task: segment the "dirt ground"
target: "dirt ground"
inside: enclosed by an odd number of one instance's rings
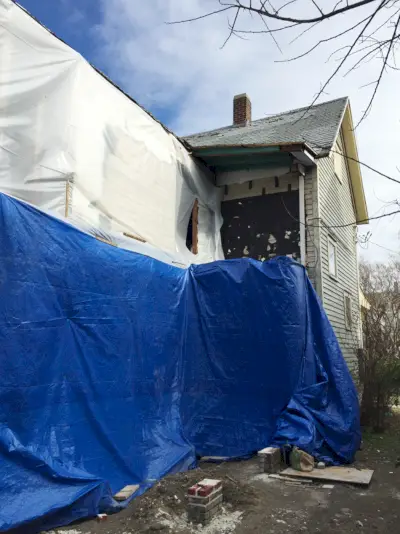
[[[355,533],[400,534],[400,467],[396,468],[396,462],[400,456],[400,414],[392,416],[391,429],[383,435],[365,433],[363,450],[359,452],[355,466],[375,469],[372,483],[368,489],[335,483],[333,490],[322,489],[322,484],[295,486],[271,479],[260,473],[256,458],[246,461],[217,464],[201,463],[197,469],[165,478],[142,496],[134,500],[124,511],[108,517],[103,523],[92,520],[53,531],[59,534],[129,534],[158,532],[162,534],[177,533],[225,534],[264,533],[272,534],[329,533],[338,532],[345,534]],[[187,525],[185,512],[187,487],[204,478],[217,478],[223,480],[224,502],[222,511],[207,527]]]

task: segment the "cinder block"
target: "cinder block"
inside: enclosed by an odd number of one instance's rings
[[[213,479],[205,479],[188,489],[188,505],[187,512],[189,522],[206,524],[219,512],[223,500],[222,481]]]
[[[260,471],[267,473],[278,473],[281,469],[281,452],[279,448],[267,447],[258,452],[258,456],[260,465]]]

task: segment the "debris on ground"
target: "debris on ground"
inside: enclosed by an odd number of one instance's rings
[[[277,473],[281,470],[282,466],[281,459],[281,452],[280,448],[266,447],[258,452],[259,463],[261,472],[270,473]]]
[[[314,458],[310,455],[304,451],[294,446],[290,454],[290,464],[292,468],[299,471],[308,472],[312,471],[314,468]]]
[[[319,470],[320,469],[314,470],[305,474],[292,468],[288,468],[282,471],[281,475],[295,478],[300,478],[304,477],[321,481],[332,481],[345,483],[364,486],[368,486],[370,484],[374,471],[369,469],[359,469],[342,466],[338,466],[336,467],[329,467]]]
[[[114,495],[114,499],[118,501],[122,501],[126,500],[132,496],[139,488],[139,485],[135,484],[137,485],[128,485],[124,487],[118,492]]]
[[[371,467],[375,469],[373,481],[368,489],[357,490],[349,484],[323,484],[319,479],[310,484],[288,485],[274,474],[260,473],[258,458],[243,461],[210,463],[200,462],[199,467],[193,470],[168,476],[156,484],[144,494],[132,500],[127,508],[116,514],[108,515],[107,521],[99,523],[92,520],[49,532],[51,534],[255,534],[267,532],[275,534],[318,534],[338,532],[342,534],[385,534],[397,532],[400,515],[398,508],[400,497],[400,479],[388,473],[386,464],[381,465],[383,456],[393,464],[398,457],[400,434],[400,416],[398,416],[398,432],[385,434],[385,443],[380,445],[383,455],[376,454],[376,440],[383,441],[377,436],[367,436],[355,468]],[[187,520],[187,492],[190,487],[205,478],[222,480],[224,499],[220,513],[206,526],[190,524]],[[310,474],[303,473],[304,479],[311,480]],[[320,475],[327,470],[316,470]]]

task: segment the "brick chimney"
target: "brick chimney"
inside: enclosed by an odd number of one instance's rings
[[[249,98],[246,93],[244,93],[234,96],[233,103],[233,124],[239,126],[245,126],[251,123],[251,102]]]

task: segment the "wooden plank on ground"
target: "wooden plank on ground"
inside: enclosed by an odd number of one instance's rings
[[[139,489],[139,485],[127,485],[114,495],[114,499],[118,501],[123,501],[129,498]]]
[[[232,457],[224,456],[204,456],[200,458],[200,461],[209,462],[214,462],[216,463],[221,462],[225,462],[230,460],[231,458]]]
[[[363,469],[359,470],[354,468],[340,466],[338,467],[329,467],[322,469],[315,469],[311,472],[303,472],[295,470],[292,468],[288,468],[281,472],[281,475],[296,478],[303,478],[324,481],[332,481],[352,484],[364,486],[368,486],[370,484],[374,470]]]
[[[307,478],[302,478],[301,480],[297,481],[292,477],[284,476],[283,476],[279,474],[269,474],[268,477],[269,478],[283,481],[298,482],[298,483],[303,484],[312,484],[313,482],[311,479]]]

